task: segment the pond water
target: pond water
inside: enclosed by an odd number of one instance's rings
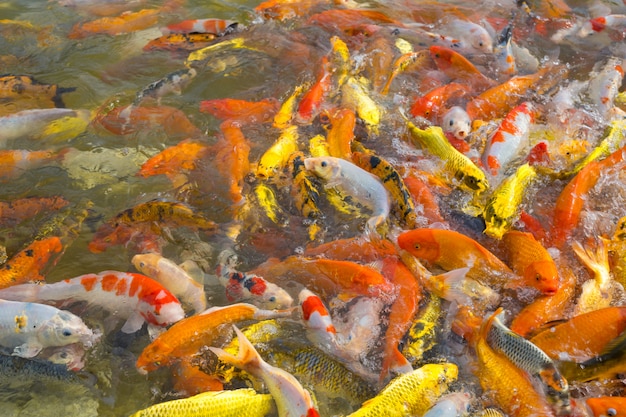
[[[531,148],[544,141],[551,161],[545,165],[554,172],[565,172],[598,145],[608,124],[624,117],[624,99],[606,112],[602,107],[604,88],[613,104],[617,90],[623,91],[622,77],[607,73],[606,62],[624,63],[624,25],[591,36],[559,35],[595,16],[626,14],[625,2],[532,2],[530,12],[511,1],[484,0],[469,9],[464,2],[367,2],[302,0],[296,8],[300,14],[283,20],[257,12],[258,1],[150,1],[32,0],[0,2],[0,74],[29,75],[39,82],[68,89],[61,96],[65,108],[89,110],[92,122],[71,137],[33,134],[2,141],[4,149],[47,150],[63,154],[57,161],[21,170],[18,175],[0,179],[0,202],[8,203],[26,197],[63,197],[71,208],[89,206],[86,218],[55,230],[74,229],[61,257],[45,270],[45,281],[52,283],[84,274],[108,270],[135,271],[130,259],[142,249],[136,242],[108,246],[104,252],[91,251],[89,245],[99,227],[122,211],[155,199],[184,202],[220,227],[215,235],[183,227],[167,227],[159,247],[164,256],[178,263],[191,259],[206,269],[198,278],[204,283],[209,306],[229,304],[214,274],[220,250],[233,247],[240,259],[239,270],[248,272],[270,258],[301,254],[305,247],[362,235],[370,212],[366,206],[343,214],[325,198],[320,198],[321,218],[309,219],[296,210],[288,174],[268,184],[275,192],[282,210],[276,223],[269,218],[254,190],[263,180],[254,175],[257,162],[281,134],[269,121],[235,122],[245,136],[251,167],[240,179],[244,203],[232,199],[231,177],[237,175],[217,158],[225,126],[219,118],[199,110],[201,101],[228,98],[252,101],[270,99],[283,104],[299,85],[310,86],[319,78],[323,57],[331,55],[331,38],[338,35],[350,49],[349,74],[370,79],[366,90],[383,116],[375,128],[359,119],[354,130],[357,139],[392,164],[403,176],[415,169],[429,184],[442,217],[439,223],[430,218],[424,200],[415,203],[416,227],[441,227],[463,232],[503,258],[506,250],[501,241],[483,233],[484,221],[467,207],[483,204],[503,180],[525,162]],[[460,63],[445,71],[426,56],[397,75],[386,94],[380,92],[397,58],[409,50],[428,51],[428,42],[444,46],[454,37],[467,44],[471,38],[459,22],[469,20],[487,28],[493,44],[511,21],[519,76],[550,68],[526,90],[502,94],[522,97],[537,106],[537,116],[527,143],[512,157],[505,174],[488,175],[490,190],[480,196],[459,186],[453,175],[440,173],[441,161],[410,141],[403,117],[418,97],[451,80],[467,86],[468,92],[451,98],[448,104],[466,105],[478,94],[475,75]],[[147,406],[181,396],[173,390],[168,368],[142,376],[135,368],[136,359],[151,340],[145,328],[131,336],[120,332],[121,323],[110,323],[102,313],[81,305],[71,307],[88,325],[106,332],[99,343],[87,352],[82,374],[53,376],[24,368],[22,373],[0,372],[0,414],[7,416],[127,416]],[[588,190],[580,219],[572,228],[569,244],[558,247],[546,239],[545,246],[567,259],[580,284],[591,276],[569,248],[572,240],[586,241],[601,235],[612,236],[618,220],[626,214],[622,162]],[[242,38],[245,45],[217,48],[204,60],[189,60],[189,51],[143,50],[148,41],[162,36],[161,27],[184,20],[210,18],[239,22],[236,31],[211,41],[216,44]],[[97,122],[118,107],[128,106],[147,85],[190,66],[198,73],[180,92],[142,100],[136,106],[167,106],[180,110],[179,116],[149,122],[123,135]],[[472,408],[481,410],[483,391],[470,366],[476,354],[450,327],[457,307],[445,301],[432,361],[450,361],[462,367],[455,388],[473,394]],[[183,185],[163,175],[139,177],[140,167],[152,157],[190,137],[212,149],[193,169],[184,170]],[[519,206],[539,219],[546,231],[555,230],[551,215],[559,195],[572,176],[542,175],[524,191]],[[154,12],[154,20],[125,34],[89,33],[79,38],[70,36],[77,24],[145,9]],[[56,212],[41,212],[17,224],[0,223],[0,242],[10,257],[26,246]],[[466,154],[477,163],[489,133],[505,114],[486,117],[466,139]],[[467,54],[494,86],[510,79],[491,52]],[[339,400],[321,390],[315,393],[322,415],[342,415],[357,410],[359,403]],[[298,148],[309,156],[309,139],[331,128],[317,118],[299,125]],[[364,365],[377,374],[389,310],[385,308],[375,315],[381,336]],[[538,295],[531,291],[503,292],[500,304],[514,315]],[[340,98],[339,91],[326,91],[323,108],[356,107],[361,120],[367,117],[362,103]],[[607,393],[623,395],[623,383],[607,389],[580,384],[571,393],[576,398]],[[386,234],[391,241],[407,227],[393,203]],[[305,340],[303,328],[296,318],[283,322],[285,340]],[[332,10],[370,10],[381,14],[364,17],[329,15],[308,20],[317,13]],[[24,108],[22,103],[2,100],[2,117]],[[285,286],[295,300],[302,283]],[[449,36],[423,41],[423,31]],[[530,223],[518,222],[512,227],[528,231]],[[333,80],[342,68],[331,61]],[[323,301],[334,306],[344,303],[329,297]],[[311,240],[311,223],[321,227]],[[191,131],[177,117],[187,117]],[[335,308],[338,321],[346,309]],[[619,293],[612,305],[622,305]]]

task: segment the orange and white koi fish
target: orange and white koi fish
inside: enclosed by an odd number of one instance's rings
[[[93,342],[97,340],[92,330],[88,328],[81,318],[67,311],[61,310],[51,306],[34,303],[14,301],[0,300],[0,347],[10,350],[11,355],[27,358],[33,357],[46,347],[57,346],[63,346],[74,343],[80,342],[88,346],[92,346]]]
[[[611,276],[609,264],[607,243],[602,237],[598,241],[595,251],[587,247],[583,247],[577,240],[572,243],[573,251],[589,270],[593,272],[593,279],[588,280],[583,283],[581,292],[574,310],[575,315],[586,313],[593,310],[609,307],[613,298],[613,280]]]
[[[586,92],[587,96],[598,112],[603,118],[611,119],[611,111],[614,106],[614,102],[624,79],[624,59],[612,56],[596,71],[591,73],[589,83]]]
[[[330,345],[332,349],[337,343],[337,331],[333,323],[328,310],[319,296],[304,287],[300,292],[298,297],[300,304],[303,319],[307,328],[307,338],[317,345],[320,346]]]
[[[92,306],[97,306],[126,321],[121,330],[125,333],[133,333],[140,329],[145,321],[154,326],[167,326],[184,318],[185,314],[177,298],[161,284],[141,274],[115,271],[104,271],[97,274],[87,274],[55,283],[39,285],[35,284],[24,284],[5,289],[0,298],[12,300],[49,303],[62,305],[76,301],[85,301]]]
[[[0,150],[0,182],[5,182],[17,178],[24,172],[45,166],[52,165],[58,162],[62,161],[67,151],[55,152],[46,150],[40,151],[16,150]]]
[[[142,273],[152,278],[162,284],[185,304],[192,307],[196,314],[204,311],[207,307],[207,303],[203,285],[194,280],[187,272],[172,261],[160,255],[153,253],[148,253],[144,254],[138,254],[133,257],[131,261],[134,266]]]
[[[9,287],[29,281],[39,281],[45,279],[42,275],[44,269],[57,261],[63,250],[63,245],[61,241],[58,237],[54,236],[45,239],[35,240],[22,250],[13,256],[4,264],[0,266],[0,289]]]
[[[213,307],[200,314],[185,318],[177,322],[166,331],[162,333],[149,345],[143,350],[136,363],[136,367],[139,372],[144,374],[155,370],[163,366],[168,366],[181,360],[190,357],[199,353],[202,347],[213,344],[220,334],[219,329],[221,325],[247,320],[257,320],[269,318],[286,317],[292,314],[292,310],[262,310],[250,304],[238,303],[223,307]]]
[[[451,144],[459,151],[466,154],[470,149],[469,145],[465,140],[467,136],[471,133],[471,119],[465,110],[458,106],[454,106],[442,115],[442,119],[441,126]]]
[[[192,33],[208,33],[218,36],[222,36],[226,34],[231,33],[238,28],[239,23],[235,21],[211,18],[201,19],[185,20],[168,25],[160,30],[165,36],[173,33],[187,34]]]
[[[319,417],[319,414],[309,392],[305,390],[295,377],[282,369],[272,366],[263,360],[254,347],[241,331],[233,324],[239,343],[239,352],[236,357],[221,349],[213,347],[208,347],[222,361],[230,364],[249,373],[255,377],[262,379],[267,386],[276,404],[279,417],[294,417],[298,416]]]
[[[413,117],[422,117],[431,121],[436,122],[444,113],[444,109],[449,101],[467,96],[470,92],[470,88],[465,84],[453,82],[433,89],[416,100],[412,105],[409,112]]]
[[[88,22],[80,23],[76,24],[68,35],[69,39],[81,39],[95,34],[118,35],[148,28],[156,24],[162,10],[158,9],[143,9],[136,12],[127,11],[116,17],[106,17]]]
[[[528,146],[529,140],[530,129],[534,121],[535,107],[529,102],[524,102],[513,109],[507,114],[500,124],[498,128],[488,140],[484,151],[482,155],[482,164],[493,176],[498,175],[501,171],[511,160],[517,156],[522,149]]]
[[[253,304],[260,304],[263,308],[272,309],[283,309],[291,307],[293,299],[288,293],[277,285],[268,281],[262,277],[249,273],[243,273],[236,270],[238,259],[236,254],[231,250],[223,250],[218,257],[218,265],[216,269],[216,274],[221,284],[225,287],[227,299],[232,302],[234,301],[251,300]]]

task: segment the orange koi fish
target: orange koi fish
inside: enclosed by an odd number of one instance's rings
[[[473,90],[482,91],[493,86],[495,82],[484,75],[468,60],[464,56],[450,48],[437,45],[433,45],[429,48],[431,57],[440,71],[444,72],[447,77],[454,82],[458,80],[461,83],[469,85]]]
[[[14,285],[30,281],[40,281],[44,279],[42,273],[45,268],[54,264],[58,259],[63,250],[63,245],[58,237],[54,236],[48,238],[34,241],[25,248],[13,256],[4,264],[0,266],[0,289],[7,288]]]
[[[91,241],[88,245],[88,249],[93,253],[100,253],[106,251],[110,246],[121,245],[129,246],[137,253],[147,253],[152,252],[157,253],[161,253],[161,248],[163,244],[161,236],[153,231],[151,224],[138,224],[132,225],[120,224],[116,226],[106,223],[99,227]]]
[[[151,40],[143,47],[143,51],[147,52],[152,51],[158,51],[162,50],[169,51],[192,51],[207,47],[215,41],[216,35],[209,33],[172,33]]]
[[[62,160],[68,150],[65,150],[60,152],[46,151],[10,150],[0,150],[0,182],[5,182],[20,176],[23,172],[46,166],[51,165]]]
[[[513,320],[510,326],[511,330],[522,336],[527,337],[546,323],[563,318],[567,310],[571,305],[576,289],[577,278],[566,263],[560,262],[559,267],[561,279],[557,292],[553,295],[545,295],[537,298],[530,304],[523,308]]]
[[[434,122],[438,121],[438,117],[442,116],[444,111],[450,101],[464,97],[470,93],[470,89],[467,85],[453,82],[433,89],[416,100],[412,105],[408,113],[415,117],[422,117]]]
[[[323,56],[318,76],[315,82],[308,91],[304,93],[298,105],[295,117],[296,122],[303,124],[309,124],[319,114],[326,95],[330,90],[332,85],[331,70],[328,56]]]
[[[381,272],[388,281],[397,288],[397,295],[390,307],[389,322],[385,335],[385,340],[381,370],[380,381],[386,380],[393,374],[406,373],[412,370],[411,364],[401,352],[398,347],[405,334],[411,326],[422,297],[422,289],[415,276],[403,263],[398,256],[384,258]]]
[[[495,351],[488,342],[488,334],[499,311],[497,311],[488,318],[482,324],[475,342],[475,349],[478,360],[478,369],[476,373],[484,392],[508,415],[513,417],[548,416],[556,416],[543,394],[538,392],[529,378],[527,373],[512,363],[506,356]]]
[[[159,9],[143,9],[136,12],[127,11],[116,17],[106,17],[88,22],[76,24],[67,37],[71,39],[81,39],[92,35],[99,34],[116,35],[133,32],[151,27],[157,23],[160,13],[163,11]]]
[[[54,196],[52,197],[27,197],[5,202],[0,202],[0,225],[7,227],[13,226],[23,221],[23,220],[32,218],[36,216],[40,213],[47,213],[61,209],[69,204],[69,201],[60,196]]]
[[[345,108],[322,112],[327,117],[329,126],[327,136],[328,150],[330,156],[351,160],[351,143],[354,139],[354,129],[356,125],[356,115],[353,109]]]
[[[339,30],[343,32],[348,32],[361,27],[373,26],[381,24],[387,24],[400,27],[404,27],[403,23],[391,18],[384,13],[372,10],[358,9],[330,9],[313,15],[308,19],[307,23],[322,27],[330,32]]]
[[[550,295],[555,294],[558,289],[558,284],[559,280],[557,267],[554,261],[548,252],[534,237],[531,233],[515,231],[509,231],[503,237],[503,242],[507,255],[507,261],[515,273],[522,277],[527,285],[538,288],[543,294]]]
[[[527,92],[531,90],[539,94],[544,93],[559,81],[559,78],[563,78],[567,76],[567,70],[560,67],[547,66],[533,74],[512,77],[503,83],[487,90],[480,94],[468,103],[467,102],[466,110],[472,120],[490,120],[496,118],[502,118],[517,105],[522,102]]]
[[[435,194],[431,190],[427,183],[413,173],[409,173],[403,180],[417,206],[422,206],[423,208],[421,214],[428,220],[429,224],[436,223],[445,223],[444,219],[441,215]]]
[[[13,102],[20,102],[20,110],[40,108],[65,107],[61,95],[70,92],[77,90],[73,87],[69,88],[59,86],[55,84],[48,84],[42,83],[27,75],[5,75],[0,77],[0,99],[3,103],[6,100]],[[28,102],[27,107],[22,102]]]
[[[547,328],[534,336],[530,340],[552,358],[558,360],[565,360],[579,362],[583,362],[601,354],[609,343],[621,334],[626,328],[626,307],[606,307],[575,316],[564,322],[560,322]]]
[[[257,102],[227,98],[222,99],[204,100],[200,102],[200,111],[204,113],[208,113],[221,120],[232,120],[247,123],[266,123],[273,119],[274,116],[280,107],[280,103],[274,98],[267,98]]]
[[[466,276],[486,285],[495,284],[501,286],[510,282],[515,276],[508,266],[492,253],[473,239],[460,233],[451,230],[422,228],[408,231],[398,235],[398,246],[418,258],[448,271],[465,267],[471,267]]]
[[[253,269],[252,273],[262,276],[270,276],[279,285],[283,286],[292,280],[302,283],[316,293],[322,294],[326,298],[339,294],[350,296],[361,295],[378,297],[387,294],[392,294],[394,288],[382,274],[373,268],[349,261],[343,261],[319,258],[313,259],[297,256],[291,256],[282,261],[271,259]]]
[[[576,174],[564,188],[557,199],[554,211],[552,226],[550,230],[551,244],[558,248],[562,248],[566,241],[578,223],[579,217],[585,202],[586,194],[595,186],[603,171],[624,160],[624,152],[626,152],[626,147],[622,147],[603,160],[590,162]]]
[[[245,320],[258,320],[267,318],[282,317],[290,315],[292,311],[280,311],[262,310],[250,304],[239,303],[223,307],[215,307],[205,311],[201,314],[182,319],[173,325],[166,331],[162,333],[142,351],[136,363],[138,371],[144,374],[164,366],[168,366],[183,359],[196,355],[204,346],[213,344],[220,334],[218,328],[225,324],[230,324]]]
[[[372,241],[361,236],[351,238],[339,239],[324,243],[314,247],[307,247],[303,254],[308,257],[326,257],[332,259],[362,263],[367,264],[397,254],[395,247],[389,240],[383,239],[379,239]]]
[[[185,315],[179,300],[161,284],[142,274],[114,271],[104,271],[97,274],[87,274],[51,284],[24,284],[4,289],[2,299],[56,304],[65,302],[84,301],[93,306],[97,306],[109,311],[111,315],[127,321],[120,330],[125,333],[133,333],[139,330],[145,322],[153,326],[163,327],[183,319]]]
[[[202,135],[202,131],[194,125],[181,110],[172,107],[166,106],[144,107],[146,106],[134,106],[128,111],[129,106],[117,107],[105,114],[101,114],[96,117],[95,122],[107,130],[118,135],[124,135],[135,134],[145,130],[149,130],[158,127],[162,128],[165,134],[171,137],[198,137]]]
[[[221,141],[216,145],[218,149],[215,161],[218,167],[223,168],[222,172],[229,185],[229,195],[233,204],[237,205],[243,202],[244,198],[242,193],[243,191],[244,178],[250,170],[250,166],[249,157],[250,147],[243,133],[236,123],[229,121],[224,121],[220,126],[223,135]]]
[[[210,18],[205,19],[183,20],[183,21],[168,25],[160,31],[165,35],[174,34],[172,33],[184,34],[199,33],[212,34],[216,36],[223,36],[235,30],[240,23],[229,20]]]
[[[204,159],[211,151],[212,147],[204,143],[188,139],[180,142],[176,145],[169,147],[152,157],[143,163],[137,175],[145,178],[157,175],[166,175],[172,183],[180,185],[178,179],[182,176],[186,178],[185,173],[196,169],[198,162]]]

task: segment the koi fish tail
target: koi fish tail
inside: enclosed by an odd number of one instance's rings
[[[238,328],[234,324],[233,327],[237,335],[239,344],[239,350],[237,356],[235,356],[219,348],[209,347],[210,350],[222,361],[257,376],[259,375],[259,371],[262,359],[252,344]]]
[[[471,269],[468,267],[461,268],[455,269],[440,275],[443,281],[443,285],[442,298],[443,298],[449,301],[456,301],[458,305],[472,305],[472,298],[462,290],[463,284],[466,278],[466,274]]]
[[[609,266],[608,253],[607,247],[603,240],[600,240],[595,252],[588,248],[584,248],[578,241],[572,242],[572,248],[581,261],[593,272],[598,275],[607,275],[610,268]]]

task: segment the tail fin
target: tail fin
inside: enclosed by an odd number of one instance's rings
[[[220,348],[210,347],[208,348],[222,361],[245,371],[255,376],[259,376],[260,367],[263,360],[249,340],[246,337],[234,324],[233,327],[237,335],[239,344],[239,351],[236,357]]]

